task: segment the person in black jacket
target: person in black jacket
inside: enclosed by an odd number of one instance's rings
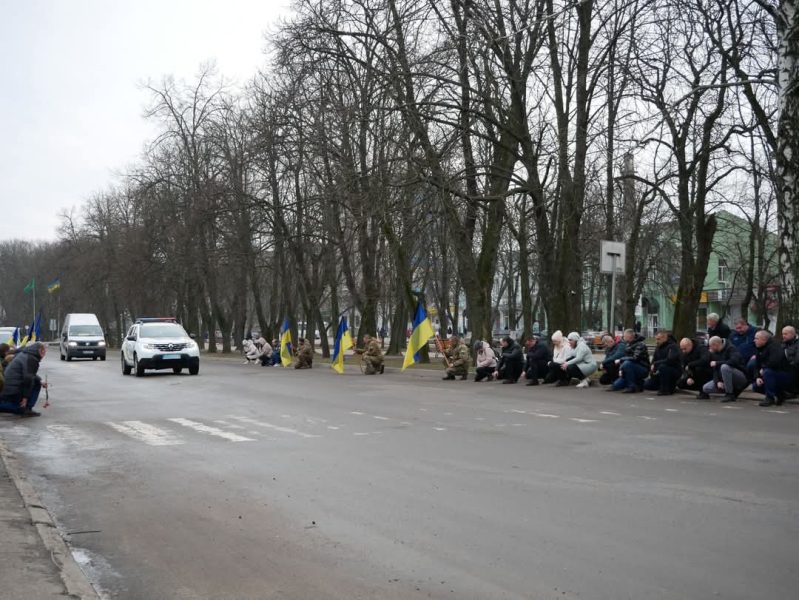
[[[647,347],[645,342],[645,338],[637,334],[631,329],[625,329],[623,336],[626,347],[624,356],[616,361],[619,366],[619,377],[607,391],[616,391],[624,389],[624,393],[634,393],[642,390],[643,381],[649,371],[650,361]]]
[[[660,330],[656,335],[656,347],[654,351],[650,368],[649,376],[644,383],[644,389],[651,390],[658,390],[656,395],[660,396],[673,395],[681,369],[679,345],[670,331]]]
[[[748,379],[745,373],[746,367],[742,357],[736,346],[728,340],[722,339],[718,335],[709,339],[709,364],[713,371],[713,380],[706,383],[697,397],[701,399],[708,399],[710,394],[724,393],[723,402],[734,402],[739,394],[748,386]]]
[[[784,353],[793,373],[793,382],[791,388],[791,392],[795,394],[799,392],[799,340],[797,336],[796,328],[792,326],[785,326],[782,330],[782,345]]]
[[[528,386],[539,385],[539,379],[544,378],[547,374],[547,365],[552,359],[552,354],[547,346],[535,335],[526,339],[526,359],[524,371]]]
[[[510,337],[507,336],[502,338],[500,343],[501,347],[501,353],[497,368],[496,377],[503,380],[502,384],[512,384],[517,382],[523,370],[523,355],[522,350],[518,343]]]
[[[707,328],[708,338],[715,336],[722,337],[720,338],[727,340],[731,336],[731,328],[721,320],[718,314],[714,313],[707,314],[707,322],[708,330]]]
[[[755,334],[755,345],[757,349],[755,355],[755,363],[756,379],[753,388],[756,392],[765,393],[765,399],[758,404],[763,407],[782,404],[793,383],[793,378],[791,370],[791,366],[781,345],[776,342],[769,331],[761,330]]]
[[[14,358],[6,368],[4,374],[4,385],[3,390],[0,394],[0,412],[8,412],[18,414],[24,417],[41,416],[33,408],[37,401],[41,389],[47,386],[37,374],[40,362],[46,354],[46,346],[40,343],[34,343],[26,346],[16,354]]]
[[[677,388],[687,390],[701,391],[703,386],[713,378],[713,371],[710,366],[710,361],[708,349],[696,340],[689,338],[683,338],[680,342],[680,357],[682,370],[682,374],[677,383]]]

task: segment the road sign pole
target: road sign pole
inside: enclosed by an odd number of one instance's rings
[[[608,331],[615,340],[615,296],[616,274],[616,261],[619,254],[617,253],[610,253],[611,259],[611,294],[610,315],[609,313],[610,322]]]

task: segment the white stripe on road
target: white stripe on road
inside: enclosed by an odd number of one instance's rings
[[[656,418],[655,417],[645,416],[639,416],[639,418],[646,420],[656,420]]]
[[[107,422],[108,425],[117,431],[132,438],[153,446],[157,446],[180,445],[186,442],[170,431],[153,426],[140,421],[125,421],[120,423],[114,422]]]
[[[64,424],[52,424],[47,426],[47,430],[61,440],[76,446],[82,449],[88,449],[93,450],[105,448],[108,446],[97,442],[92,438],[74,427]]]
[[[229,416],[228,418],[234,419],[248,424],[266,428],[284,433],[287,433],[299,436],[305,438],[315,438],[320,436],[303,432],[292,428],[280,426],[263,421],[261,421],[247,417],[235,416]]]
[[[382,416],[372,415],[372,418],[379,420],[383,420],[386,421],[390,420],[390,418]]]
[[[530,413],[536,416],[546,418],[559,418],[559,415],[540,413],[534,413]]]
[[[665,411],[668,412],[679,412],[678,409],[666,408]]]
[[[597,420],[588,419],[576,418],[570,418],[570,420],[580,423],[587,423],[596,422]]]
[[[246,428],[245,426],[241,425],[234,424],[224,420],[214,420],[215,423],[222,425],[229,428],[241,430],[245,430]]]
[[[619,413],[608,411],[600,411],[600,414],[606,415],[617,416],[621,416],[621,414]]]
[[[199,432],[226,439],[233,442],[256,441],[252,438],[249,438],[198,422],[183,418],[172,418],[168,420]]]

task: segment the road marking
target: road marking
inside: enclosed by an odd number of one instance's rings
[[[445,431],[448,429],[441,427],[433,427],[434,430],[439,431]]]
[[[327,428],[327,429],[334,430],[339,430],[339,427],[337,426],[332,426],[328,425]]]
[[[580,423],[587,423],[596,422],[596,420],[589,419],[575,418],[570,418],[570,420]]]
[[[303,432],[292,428],[280,426],[263,421],[261,421],[247,417],[235,416],[230,416],[230,418],[246,423],[274,430],[299,436],[305,438],[315,438],[320,436]]]
[[[735,410],[741,410],[742,408],[743,407],[731,406],[728,405],[723,407],[724,409]]]
[[[252,438],[250,438],[233,433],[195,421],[183,418],[170,418],[168,420],[202,433],[205,433],[214,436],[223,438],[233,442],[256,441]]]
[[[365,413],[358,411],[352,411],[351,414],[361,416],[365,415]]]
[[[665,411],[668,412],[679,412],[679,410],[678,409],[666,408]]]
[[[515,427],[521,427],[526,426],[525,424],[517,423],[513,423],[512,426]]]
[[[656,418],[655,417],[645,416],[639,416],[639,418],[646,420],[656,420]]]
[[[105,423],[120,433],[121,433],[152,446],[183,445],[186,442],[170,431],[166,430],[138,421],[125,421],[120,423],[112,422]]]
[[[246,429],[246,427],[242,425],[235,424],[224,420],[214,420],[214,422],[218,424],[223,425],[230,428],[242,430]]]
[[[767,412],[777,414],[790,414],[790,411],[776,410],[768,410],[764,412]]]
[[[356,436],[367,436],[371,434],[367,432],[366,432],[354,432],[353,435]]]
[[[372,415],[372,418],[379,420],[387,421],[391,419],[390,418],[382,416]]]
[[[82,449],[93,450],[109,447],[104,444],[96,442],[93,438],[69,425],[63,424],[51,424],[46,427],[51,433],[61,440],[78,447]]]
[[[532,414],[539,417],[546,418],[559,418],[559,415],[550,414],[542,413],[530,413]]]
[[[600,411],[600,414],[606,415],[617,416],[621,416],[621,414],[619,413],[608,411]]]
[[[519,414],[528,414],[527,411],[515,409],[513,409],[509,411],[504,411],[507,412]]]

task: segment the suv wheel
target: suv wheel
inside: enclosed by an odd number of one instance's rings
[[[127,364],[124,357],[124,353],[121,353],[121,360],[122,374],[125,375],[130,375],[131,371],[131,367]]]
[[[60,359],[61,361],[65,361],[65,357],[63,353],[60,352],[59,355],[60,353]]]
[[[182,367],[173,367],[173,369],[172,369],[174,374],[180,374],[182,371]]]
[[[136,355],[134,353],[134,364],[133,368],[135,369],[135,373],[137,377],[141,377],[144,375],[145,371],[144,367],[140,365],[140,364]]]
[[[188,370],[190,375],[197,375],[199,372],[199,364],[195,366],[189,366]]]

